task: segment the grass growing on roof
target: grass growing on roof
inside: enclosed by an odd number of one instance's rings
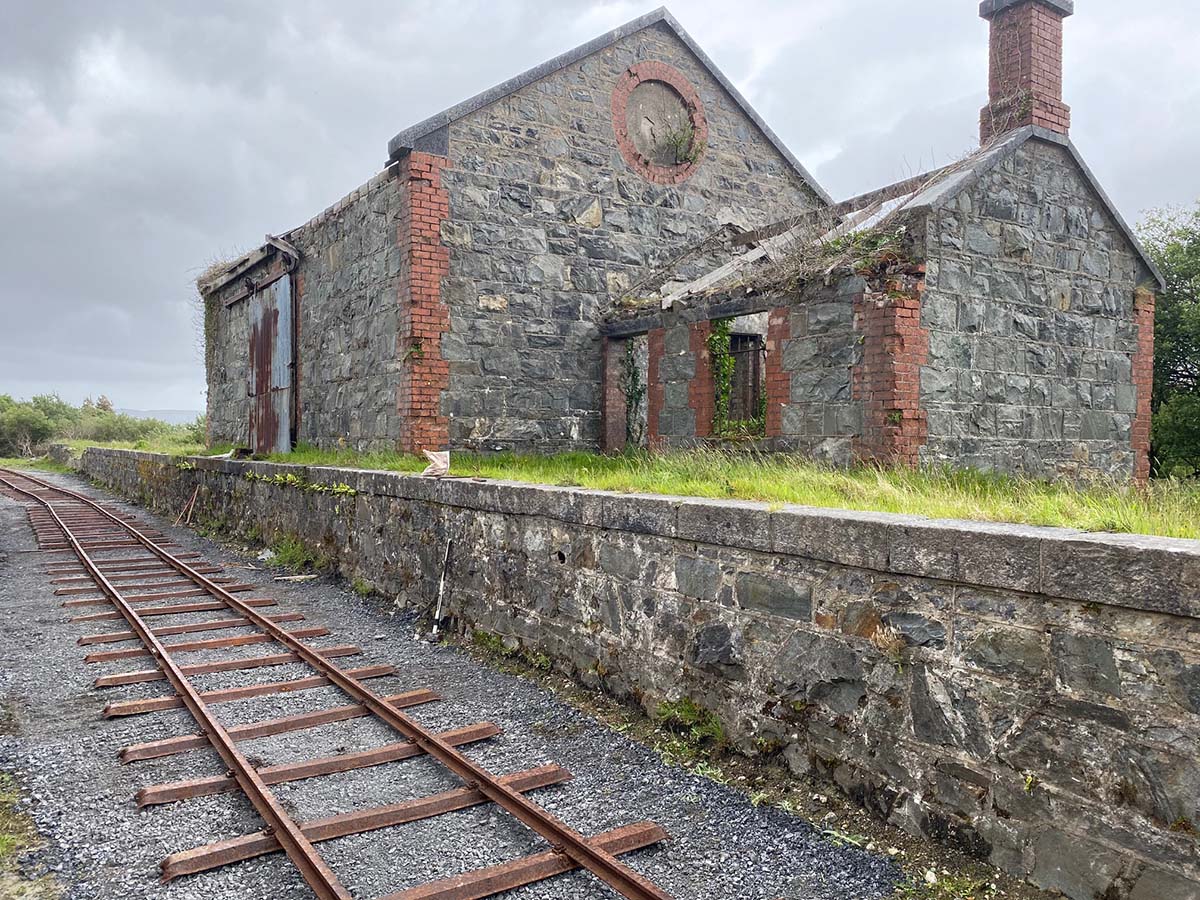
[[[1200,483],[1171,480],[1156,481],[1142,490],[1126,484],[1100,483],[1080,486],[970,471],[860,468],[848,470],[829,468],[795,456],[708,449],[656,455],[633,453],[613,457],[581,452],[544,456],[504,453],[488,455],[453,453],[451,476],[488,478],[618,491],[764,501],[770,503],[915,514],[938,518],[953,518],[1077,528],[1088,531],[1106,531],[1200,538]],[[273,461],[306,465],[333,465],[417,473],[428,463],[421,457],[383,452],[324,451],[301,445],[294,453],[269,456]]]

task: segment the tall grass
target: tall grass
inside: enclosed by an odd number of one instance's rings
[[[453,454],[451,476],[480,477],[619,491],[764,501],[770,503],[916,514],[923,516],[1070,527],[1088,531],[1108,531],[1200,538],[1200,484],[1173,480],[1156,481],[1144,489],[1117,483],[1066,484],[971,471],[859,468],[847,470],[828,468],[794,456],[713,450],[698,450],[657,455],[631,454],[616,456],[576,453],[541,456],[504,453],[491,455]],[[302,446],[291,454],[271,456],[275,461],[307,465],[337,465],[406,472],[419,472],[426,464],[422,458],[392,453],[328,451]]]

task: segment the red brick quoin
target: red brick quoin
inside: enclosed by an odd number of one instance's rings
[[[698,94],[682,73],[666,63],[655,61],[644,61],[631,66],[619,79],[613,91],[611,102],[613,128],[617,143],[625,160],[631,168],[649,181],[660,184],[679,184],[690,178],[700,163],[707,145],[708,128],[702,103]],[[664,82],[680,95],[689,113],[693,130],[693,145],[700,149],[695,159],[673,166],[659,166],[645,158],[637,149],[628,133],[627,118],[627,106],[631,94],[639,84],[652,81]]]
[[[1135,323],[1137,331],[1137,344],[1133,359],[1132,372],[1136,392],[1137,404],[1132,430],[1132,446],[1135,454],[1134,480],[1143,484],[1149,479],[1150,471],[1151,398],[1153,383],[1155,296],[1151,291],[1139,287],[1135,294]]]
[[[765,365],[766,374],[765,385],[767,401],[766,408],[765,437],[770,438],[780,437],[782,433],[782,414],[783,406],[790,401],[791,387],[791,374],[784,369],[782,358],[784,343],[790,339],[790,307],[779,307],[769,311]]]
[[[660,375],[660,367],[665,351],[665,332],[661,327],[648,331],[647,338],[647,447],[652,450],[661,449],[665,444],[659,432],[661,414],[664,406],[665,392]]]
[[[449,197],[441,182],[441,170],[448,162],[444,157],[414,151],[400,161],[398,174],[405,197],[400,214],[397,239],[400,248],[398,354],[401,365],[397,403],[401,421],[399,449],[405,452],[445,449],[449,444],[448,419],[441,411],[442,394],[448,389],[449,363],[442,358],[441,337],[449,331],[449,310],[441,296],[442,281],[449,271],[449,250],[441,244],[440,227],[448,215]]]
[[[924,288],[923,265],[916,272],[889,280],[885,291],[866,293],[855,299],[855,326],[863,338],[863,361],[852,370],[852,396],[863,403],[863,432],[855,442],[855,453],[860,459],[886,465],[916,466],[919,462],[919,450],[927,441],[926,412],[920,408],[919,384],[921,366],[927,361],[929,346],[928,332],[920,326],[920,297]]]

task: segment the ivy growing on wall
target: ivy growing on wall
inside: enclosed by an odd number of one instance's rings
[[[713,320],[707,342],[714,386],[715,400],[712,427],[712,434],[723,437],[729,426],[729,410],[735,361],[731,352],[730,327],[732,318]]]
[[[625,356],[623,366],[623,388],[626,404],[626,435],[627,443],[632,446],[641,446],[643,435],[641,407],[646,395],[646,386],[642,379],[637,356],[637,344],[634,339],[625,340]]]
[[[730,407],[735,367],[735,360],[731,350],[731,318],[712,320],[707,344],[713,378],[715,399],[712,426],[712,436],[729,439],[761,437],[765,433],[766,411],[766,392],[761,390],[754,418],[730,420]]]

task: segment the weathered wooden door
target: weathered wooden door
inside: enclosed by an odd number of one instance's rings
[[[290,277],[285,276],[253,293],[249,299],[250,334],[249,359],[250,366],[249,383],[250,405],[249,440],[251,448],[257,453],[288,452],[292,446],[292,420],[294,373],[293,334],[293,317]]]

